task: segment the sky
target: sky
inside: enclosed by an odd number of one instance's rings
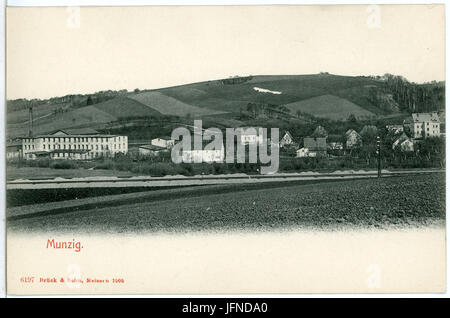
[[[96,7],[68,8],[64,7],[37,7],[25,8],[11,7],[7,9],[6,51],[7,65],[6,91],[7,99],[26,98],[46,98],[71,94],[82,94],[105,90],[159,88],[238,75],[314,74],[321,72],[343,75],[382,75],[386,73],[401,75],[414,82],[445,81],[445,10],[443,5],[383,5],[377,6],[357,5],[311,6],[206,6]]]

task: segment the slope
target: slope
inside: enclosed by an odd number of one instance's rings
[[[367,118],[375,116],[375,114],[366,110],[363,108],[345,99],[332,95],[324,95],[316,97],[288,104],[286,106],[294,113],[300,112],[309,114],[318,117],[326,118],[334,120],[346,120],[350,115],[354,115],[357,118]]]
[[[113,116],[118,119],[121,119],[133,117],[154,116],[161,116],[161,113],[147,106],[142,104],[135,100],[131,98],[123,97],[116,97],[116,98],[97,104],[93,105],[95,108],[100,110]]]

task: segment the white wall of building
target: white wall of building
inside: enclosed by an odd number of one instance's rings
[[[50,157],[54,159],[91,159],[102,156],[114,156],[119,153],[128,153],[128,136],[100,135],[51,135],[32,137],[22,139],[23,159],[36,159],[36,152],[49,153]]]
[[[175,140],[168,140],[160,138],[154,138],[156,139],[152,139],[151,143],[152,145],[161,147],[166,148],[170,148],[175,144]]]

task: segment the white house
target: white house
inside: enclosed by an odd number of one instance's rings
[[[286,130],[283,136],[280,141],[280,148],[282,148],[287,145],[292,145],[294,141],[294,140],[291,134],[287,131]]]
[[[241,145],[259,144],[259,145],[263,143],[263,135],[259,133],[259,128],[253,127],[244,127],[242,128],[241,137]]]
[[[6,145],[6,159],[9,160],[13,159],[17,159],[21,158],[22,154],[22,142],[20,139],[19,141],[9,142]]]
[[[344,147],[342,142],[329,142],[327,146],[328,149],[333,150],[343,150],[344,148]]]
[[[409,128],[410,131],[413,138],[426,138],[435,136],[438,137],[440,136],[440,120],[439,116],[437,112],[432,112],[430,113],[413,113],[409,118],[404,121],[404,126]]]
[[[167,151],[167,148],[151,145],[143,145],[138,148],[139,154],[139,155],[144,156],[155,156],[159,155],[159,153]]]
[[[355,131],[356,130],[350,129],[345,133],[346,141],[346,148],[349,149],[350,149],[361,146],[362,140],[362,136]]]
[[[224,149],[222,146],[222,149],[207,150],[201,149],[203,150],[183,150],[182,153],[182,161],[185,163],[194,163],[201,162],[208,163],[219,162],[223,162],[224,160]]]
[[[393,143],[392,148],[394,150],[397,148],[404,152],[414,151],[414,144],[413,140],[406,135],[404,132],[400,134]]]
[[[53,159],[77,159],[81,160],[92,159],[102,156],[109,156],[113,157],[119,153],[127,154],[128,150],[128,136],[100,134],[69,134],[65,131],[59,130],[52,134],[46,135],[41,135],[33,137],[26,137],[22,138],[22,148],[23,158],[32,160],[41,157],[49,157]]]
[[[298,149],[296,153],[297,153],[296,157],[299,158],[306,157],[310,157],[310,154],[309,150],[310,149],[302,147],[304,148],[302,148]],[[313,153],[311,153],[311,154],[315,154]]]
[[[410,139],[406,139],[400,144],[400,148],[402,152],[410,152],[414,151],[414,142]]]
[[[161,137],[155,138],[151,140],[151,145],[160,147],[168,149],[174,146],[175,142],[172,138],[167,136],[165,136]]]

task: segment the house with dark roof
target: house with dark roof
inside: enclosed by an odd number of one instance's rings
[[[169,149],[162,147],[153,145],[149,144],[151,145],[145,145],[139,146],[138,151],[140,156],[156,156],[160,154],[162,152],[167,152],[168,150]]]
[[[327,147],[326,138],[322,137],[305,137],[303,140],[303,148],[307,149],[309,155],[308,156],[316,157],[325,156],[327,155]]]

